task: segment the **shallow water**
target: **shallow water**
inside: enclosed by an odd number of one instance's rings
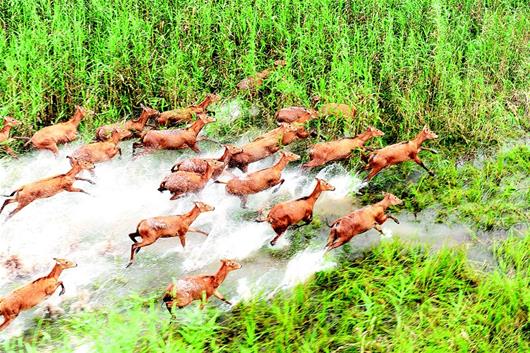
[[[51,198],[35,201],[7,222],[4,218],[13,207],[9,206],[0,217],[0,295],[4,295],[19,286],[47,273],[53,264],[53,257],[68,258],[78,263],[78,267],[64,272],[61,278],[66,285],[66,294],[60,297],[56,294],[47,301],[50,306],[63,307],[67,312],[111,304],[118,299],[133,293],[150,294],[161,293],[172,279],[185,275],[216,272],[222,257],[240,260],[243,269],[230,273],[220,290],[232,302],[251,298],[257,293],[269,295],[307,280],[313,273],[335,266],[334,258],[340,249],[324,256],[322,249],[326,241],[328,229],[324,226],[318,235],[309,241],[309,245],[290,259],[278,259],[268,243],[274,235],[269,223],[255,223],[256,209],[269,208],[276,202],[308,195],[315,186],[315,176],[325,179],[336,187],[336,191],[323,193],[315,206],[315,216],[332,221],[358,207],[358,201],[353,196],[359,189],[360,179],[335,163],[317,173],[305,173],[296,165],[288,166],[284,173],[285,183],[277,190],[268,190],[249,197],[248,210],[241,210],[238,198],[227,195],[222,184],[209,183],[202,192],[173,201],[169,201],[169,194],[156,191],[160,182],[177,159],[192,156],[193,152],[166,151],[131,159],[131,143],[123,143],[123,157],[97,166],[93,178],[86,171],[84,176],[95,180],[95,186],[81,181],[75,183],[92,195],[65,192]],[[182,248],[177,238],[162,239],[139,252],[135,264],[126,270],[131,244],[128,234],[134,232],[139,221],[152,216],[184,213],[193,207],[193,201],[200,201],[215,206],[215,210],[199,216],[192,226],[210,232],[208,237],[195,233],[188,233],[186,248]],[[60,156],[56,158],[49,152],[34,152],[23,156],[18,160],[0,160],[0,194],[6,194],[28,182],[67,171],[70,167],[66,156],[78,147],[78,143],[62,147]],[[402,223],[398,225],[389,220],[383,227],[386,235],[431,245],[435,248],[473,243],[471,233],[463,226],[447,226],[434,223],[430,214],[419,215],[420,223],[408,214],[397,215]],[[350,243],[355,252],[363,252],[385,240],[374,230],[354,238]],[[31,325],[31,319],[36,315],[43,315],[43,310],[24,312],[5,332],[5,337],[19,334]],[[488,249],[475,246],[470,253],[480,262],[490,263],[492,259]],[[202,155],[208,157],[221,155],[222,151],[217,145],[204,142]],[[270,166],[277,157],[271,157],[250,166],[250,172]],[[288,231],[275,248],[288,248],[292,231]],[[214,300],[218,306],[227,306]]]

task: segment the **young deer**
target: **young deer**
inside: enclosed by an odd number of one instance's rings
[[[144,130],[145,126],[150,119],[158,117],[160,114],[157,110],[147,107],[141,104],[142,111],[139,117],[135,120],[128,120],[124,122],[101,126],[96,131],[96,141],[106,141],[112,134],[113,130],[118,130],[120,134],[120,140],[124,140],[132,138],[140,133]]]
[[[310,161],[302,165],[305,168],[310,168],[320,166],[332,161],[336,161],[346,159],[350,157],[352,152],[357,148],[364,148],[364,144],[370,139],[376,137],[385,135],[384,133],[373,127],[369,127],[366,131],[352,138],[345,138],[338,140],[315,144],[310,150]]]
[[[161,238],[179,237],[182,247],[185,247],[185,236],[187,232],[196,232],[208,236],[207,232],[189,227],[201,213],[206,212],[213,211],[214,207],[201,202],[195,202],[193,209],[187,213],[182,215],[166,216],[155,217],[143,220],[138,224],[136,232],[128,235],[133,242],[131,249],[130,260],[127,267],[132,266],[136,254],[143,248],[152,244]],[[141,237],[141,242],[137,242],[136,237]]]
[[[203,189],[212,176],[215,171],[223,167],[223,163],[218,161],[213,160],[207,162],[207,170],[202,174],[192,172],[182,171],[174,172],[164,178],[158,190],[161,192],[168,190],[172,195],[170,200],[174,200],[187,193],[197,192]]]
[[[382,229],[380,226],[389,218],[399,224],[398,219],[390,214],[385,214],[386,210],[391,206],[403,204],[401,200],[392,194],[383,192],[384,197],[382,201],[376,203],[357,210],[349,214],[338,219],[332,224],[326,247],[327,251],[334,249],[344,244],[349,241],[355,236],[374,228],[383,235]]]
[[[64,283],[58,279],[63,270],[76,267],[78,265],[73,262],[68,260],[54,258],[56,264],[48,275],[40,278],[14,291],[6,297],[0,298],[0,316],[3,316],[4,321],[0,326],[0,332],[4,329],[19,315],[21,311],[31,309],[53,294],[60,287],[62,288],[59,295],[63,295],[65,291]]]
[[[12,117],[7,116],[2,120],[4,120],[3,127],[0,131],[0,147],[3,147],[8,154],[14,158],[18,158],[16,154],[7,144],[8,141],[10,136],[10,130],[18,125],[20,125],[20,122]]]
[[[181,171],[192,172],[200,174],[204,174],[206,171],[208,166],[208,162],[215,161],[221,162],[222,164],[215,168],[215,169],[211,178],[215,179],[221,175],[225,168],[228,164],[232,157],[234,155],[243,151],[241,148],[235,146],[229,145],[225,145],[225,150],[222,156],[217,159],[213,159],[191,158],[179,162],[172,167],[171,170],[173,172]]]
[[[318,115],[317,111],[312,109],[308,109],[303,107],[289,107],[280,109],[275,115],[276,122],[283,123],[304,123],[317,117]]]
[[[237,88],[240,90],[246,90],[253,91],[257,89],[262,85],[264,80],[274,71],[274,68],[268,68],[251,76],[244,79],[237,84]],[[287,63],[283,60],[277,60],[273,63],[275,67],[280,67],[285,65]]]
[[[94,170],[94,165],[92,162],[81,160],[69,156],[66,158],[70,159],[71,168],[66,174],[62,174],[37,181],[23,186],[11,193],[0,209],[0,214],[6,206],[17,201],[17,207],[7,216],[6,221],[32,202],[38,199],[47,198],[51,197],[63,191],[88,193],[81,189],[73,186],[74,182],[78,180],[87,182],[94,184],[91,180],[86,179],[76,176],[83,170]]]
[[[158,124],[164,126],[176,123],[185,122],[191,121],[196,114],[205,114],[208,106],[220,100],[220,96],[213,94],[208,94],[204,100],[197,105],[193,105],[189,107],[185,108],[181,108],[168,111],[161,113],[159,117],[156,120]]]
[[[382,170],[390,166],[410,160],[414,161],[423,168],[432,176],[435,174],[430,170],[429,170],[421,160],[418,155],[421,150],[426,150],[432,153],[438,153],[434,150],[429,148],[421,147],[424,141],[438,138],[439,137],[426,126],[425,126],[413,140],[399,143],[385,147],[370,153],[367,159],[367,165],[365,166],[365,170],[370,170],[369,173],[365,179],[365,181],[369,181]]]
[[[213,295],[227,304],[232,305],[217,289],[223,282],[230,271],[240,269],[242,266],[234,260],[222,259],[220,268],[215,275],[207,275],[189,276],[175,281],[167,287],[163,300],[169,312],[173,316],[172,309],[175,307],[182,308],[188,305],[195,300],[201,300],[200,308],[202,309],[209,298]]]
[[[233,155],[229,163],[229,167],[234,168],[238,168],[244,172],[247,172],[249,164],[265,158],[279,151],[281,147],[289,144],[299,138],[305,138],[309,136],[309,134],[304,127],[292,124],[282,124],[281,126],[268,132],[242,147],[242,152]]]
[[[45,127],[35,133],[28,142],[33,144],[36,149],[45,149],[50,151],[57,155],[58,155],[58,146],[56,145],[74,141],[77,137],[77,129],[81,121],[87,114],[86,110],[80,106],[76,106],[76,110],[71,119],[65,122],[50,126]]]
[[[281,157],[276,164],[271,167],[249,174],[241,178],[234,178],[226,182],[216,181],[216,183],[221,183],[226,184],[226,191],[231,194],[237,196],[241,199],[243,208],[246,208],[246,204],[248,195],[257,193],[283,183],[285,181],[281,177],[282,170],[286,167],[289,162],[298,160],[300,157],[294,153],[288,152],[282,152]]]
[[[74,157],[79,160],[83,160],[88,161],[94,163],[98,163],[111,160],[119,153],[121,155],[122,154],[121,149],[118,145],[121,139],[123,130],[114,129],[112,133],[110,138],[102,142],[98,142],[85,145],[76,150],[72,155]]]
[[[346,104],[338,103],[326,103],[328,104],[323,104],[319,107],[318,112],[319,117],[332,116],[336,116],[346,118],[350,120],[354,118],[356,114],[356,110],[355,106]],[[312,99],[313,104],[316,105],[320,100],[320,96],[313,96]]]
[[[200,150],[197,144],[198,139],[198,135],[204,126],[209,123],[217,121],[215,119],[204,114],[200,114],[195,122],[189,128],[182,130],[151,130],[142,134],[142,142],[137,142],[133,144],[133,154],[135,154],[135,150],[139,148],[144,148],[148,150],[162,149],[171,150],[190,148],[195,152],[199,154]]]
[[[277,204],[269,212],[266,218],[262,219],[257,219],[258,222],[266,221],[270,223],[273,229],[276,233],[276,236],[271,240],[270,244],[275,245],[277,241],[291,225],[296,225],[303,220],[304,223],[295,227],[297,228],[312,223],[313,209],[316,202],[320,195],[324,191],[334,191],[335,187],[326,182],[325,180],[316,178],[317,183],[314,189],[310,195],[302,198]]]

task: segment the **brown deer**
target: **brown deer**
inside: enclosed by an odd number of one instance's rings
[[[370,170],[369,173],[365,179],[365,183],[370,180],[382,170],[387,167],[407,161],[412,160],[423,168],[432,176],[434,176],[433,172],[427,168],[418,155],[421,150],[426,150],[432,153],[437,153],[437,151],[429,148],[421,147],[424,141],[438,138],[439,137],[426,126],[425,126],[413,140],[403,142],[388,146],[370,153],[367,159],[367,165],[365,166],[365,170]]]
[[[331,116],[336,116],[346,118],[350,120],[354,118],[356,114],[356,110],[355,106],[346,104],[338,103],[328,103],[320,105],[318,109],[318,114],[320,117]],[[313,104],[316,105],[321,100],[319,96],[313,96],[312,99]]]
[[[208,94],[204,100],[197,105],[193,105],[189,107],[185,108],[181,108],[168,111],[161,113],[159,117],[156,120],[159,125],[164,126],[170,125],[172,124],[191,121],[195,115],[200,114],[206,114],[208,106],[220,100],[220,96],[213,94]]]
[[[253,91],[257,89],[262,85],[264,80],[274,71],[274,68],[268,68],[251,76],[244,79],[237,84],[237,88],[240,90],[244,90]],[[277,60],[274,62],[274,66],[277,67],[285,66],[286,62],[283,60]]]
[[[38,199],[49,198],[63,191],[88,193],[81,189],[73,186],[74,182],[78,180],[87,182],[94,184],[91,180],[82,178],[77,176],[82,170],[94,170],[94,165],[92,162],[81,160],[69,156],[66,158],[70,159],[71,168],[66,174],[62,174],[37,181],[23,186],[11,193],[0,209],[0,214],[6,206],[14,202],[18,202],[16,209],[11,212],[5,220],[9,219],[29,204]]]
[[[309,134],[303,126],[292,124],[282,124],[281,126],[268,132],[242,147],[242,152],[233,155],[228,165],[232,168],[238,168],[244,172],[247,172],[249,164],[265,158],[275,153],[280,150],[282,146],[288,145],[297,139],[309,137]]]
[[[370,139],[376,137],[385,135],[384,133],[373,127],[369,127],[366,131],[352,138],[345,138],[338,140],[315,144],[310,150],[310,161],[304,164],[303,167],[310,168],[320,166],[332,161],[336,161],[349,158],[354,150],[358,148],[364,148],[364,144]]]
[[[214,160],[222,163],[219,167],[215,168],[211,178],[215,179],[220,176],[231,159],[233,155],[244,151],[240,148],[235,146],[229,145],[225,145],[225,150],[222,156],[217,159],[213,159],[191,158],[185,160],[177,163],[171,169],[172,172],[181,171],[192,172],[200,174],[204,174],[206,171],[208,166],[208,162],[214,161]]]
[[[65,292],[65,288],[63,282],[59,278],[63,270],[76,267],[78,265],[73,262],[68,260],[54,258],[56,264],[48,275],[40,278],[14,291],[10,294],[0,299],[0,315],[3,316],[4,321],[0,327],[0,332],[4,329],[19,315],[21,311],[31,309],[55,293],[60,286],[62,291],[58,294],[62,296]]]
[[[334,191],[336,188],[324,180],[316,178],[317,183],[312,193],[308,196],[294,200],[280,203],[274,206],[269,212],[266,218],[262,219],[257,219],[258,222],[266,221],[270,223],[273,229],[276,233],[276,236],[271,240],[270,244],[274,246],[279,238],[281,237],[290,226],[296,225],[303,220],[303,224],[296,226],[296,229],[302,226],[310,224],[312,222],[313,214],[313,209],[316,202],[320,195],[324,191]]]
[[[305,123],[317,117],[318,115],[317,111],[312,109],[308,109],[303,107],[289,107],[280,109],[275,115],[276,122],[283,123]]]
[[[85,145],[76,150],[72,155],[74,157],[79,160],[83,160],[88,161],[94,163],[98,163],[111,160],[118,154],[121,156],[121,149],[118,145],[121,139],[123,130],[114,129],[112,133],[111,137],[105,141],[101,142],[97,142]]]
[[[58,149],[57,145],[73,141],[77,139],[77,129],[82,119],[86,116],[87,112],[85,109],[80,106],[76,106],[76,110],[71,119],[66,122],[60,123],[50,126],[45,127],[35,133],[29,141],[36,149],[45,149],[50,151],[57,155],[58,153]]]
[[[148,121],[159,116],[160,114],[157,110],[147,107],[141,104],[142,111],[139,117],[135,120],[128,120],[124,122],[101,126],[96,131],[96,141],[106,141],[112,134],[112,130],[118,130],[120,134],[120,140],[124,140],[132,138],[137,135],[143,131]]]
[[[207,162],[207,170],[202,174],[184,171],[180,171],[174,172],[164,178],[158,189],[161,192],[168,190],[172,195],[170,200],[174,200],[188,193],[197,192],[203,189],[212,176],[215,171],[224,166],[225,165],[221,162],[213,160]]]
[[[206,302],[213,295],[227,304],[232,305],[217,289],[225,279],[230,271],[240,269],[242,266],[234,260],[222,259],[220,268],[215,275],[206,275],[190,276],[177,280],[169,285],[166,290],[163,300],[169,312],[173,316],[172,309],[175,307],[182,308],[188,305],[195,300],[201,300],[200,308],[203,309]]]
[[[21,122],[11,117],[7,116],[2,119],[4,120],[3,127],[0,131],[0,147],[3,147],[8,154],[14,158],[18,158],[18,157],[11,147],[8,146],[7,143],[10,137],[10,130],[15,127],[21,124],[19,123]]]
[[[349,214],[338,219],[332,224],[326,247],[327,251],[334,249],[344,244],[349,241],[355,236],[374,228],[383,235],[382,229],[380,226],[389,218],[399,224],[398,219],[390,214],[385,214],[386,210],[391,206],[403,204],[401,200],[392,194],[383,192],[384,197],[381,201],[357,210]]]
[[[241,200],[243,208],[246,208],[246,204],[248,195],[257,193],[275,186],[283,184],[284,180],[281,177],[282,170],[286,167],[289,162],[298,160],[300,157],[294,153],[288,152],[282,152],[280,158],[274,166],[264,169],[246,175],[240,178],[234,178],[226,182],[216,181],[216,183],[221,183],[226,184],[226,191],[231,194],[238,196]]]
[[[142,220],[138,225],[135,233],[128,234],[132,241],[130,260],[127,267],[133,264],[135,256],[141,249],[152,244],[161,238],[170,238],[178,236],[183,247],[185,247],[186,238],[185,237],[187,232],[196,232],[208,236],[207,232],[189,227],[201,213],[206,212],[213,211],[214,207],[201,202],[195,202],[192,210],[182,215],[164,216],[155,217]],[[135,239],[138,237],[142,238],[140,242]]]
[[[199,154],[200,150],[197,144],[198,139],[198,135],[204,126],[209,123],[216,121],[215,118],[207,116],[206,114],[200,114],[195,122],[188,129],[168,130],[152,130],[142,133],[142,142],[137,142],[133,144],[133,154],[135,154],[136,149],[141,148],[148,150],[154,150],[159,149],[172,150],[190,148],[195,152]]]

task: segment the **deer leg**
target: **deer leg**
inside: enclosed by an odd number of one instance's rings
[[[59,153],[59,152],[58,148],[56,144],[51,144],[49,145],[44,147],[44,149],[46,149],[50,151],[57,157]]]
[[[74,186],[71,186],[67,188],[66,191],[71,192],[78,192],[83,193],[89,195],[90,195],[90,194],[82,189],[73,187]]]
[[[286,229],[286,227],[282,227],[282,228],[275,230],[276,234],[274,238],[270,241],[270,245],[273,246],[274,246],[279,238],[285,233]]]
[[[195,228],[189,227],[188,230],[188,232],[193,232],[205,235],[206,236],[207,236],[210,234],[206,232]]]
[[[224,298],[224,296],[216,289],[215,291],[214,289],[213,295],[222,301],[229,305],[232,305],[232,303]]]
[[[197,144],[197,142],[193,143],[195,144],[189,145],[189,146],[194,152],[199,153],[201,152]]]
[[[184,248],[186,243],[186,239],[185,235],[178,235],[182,246]]]
[[[421,147],[420,151],[421,150],[425,150],[430,152],[434,154],[438,154],[439,152],[437,150],[430,148],[425,147]]]
[[[181,197],[182,196],[181,194],[173,193],[170,199],[171,200],[175,200]]]
[[[388,213],[387,217],[393,220],[396,224],[400,224],[399,220],[394,216],[389,214]]]
[[[282,185],[285,181],[284,179],[280,179],[280,181],[276,184],[274,184],[274,186],[277,185],[277,187],[273,190],[273,194],[274,193],[278,192]]]
[[[7,220],[11,218],[17,213],[24,208],[28,204],[23,204],[19,203],[17,206],[17,208],[10,213],[9,214],[6,219]]]
[[[240,195],[239,197],[241,201],[241,207],[245,209],[247,208],[247,204],[248,196],[246,195]]]
[[[122,149],[119,147],[117,148],[119,156],[122,157]]]
[[[89,179],[79,177],[75,177],[75,180],[88,182],[89,183],[93,185],[95,184],[95,182]]]
[[[64,285],[62,281],[60,281],[57,286],[57,288],[61,287],[61,293],[60,291],[59,296],[61,296],[65,294],[65,289]]]
[[[378,223],[375,223],[373,228],[377,230],[380,234],[384,235],[384,233],[381,227]]]
[[[366,182],[370,181],[373,177],[379,173],[383,168],[384,167],[377,166],[372,168],[367,176],[364,180]]]
[[[5,200],[5,201],[0,209],[0,214],[3,211],[6,206],[14,202],[16,202],[16,199],[9,199]]]
[[[129,235],[130,239],[134,242],[132,243],[137,243],[136,237],[141,236],[137,233],[130,233]]]
[[[8,316],[5,314],[1,315],[4,317],[4,321],[0,327],[0,331],[1,331],[7,327],[16,317],[17,316]]]
[[[432,176],[434,176],[434,172],[428,169],[418,156],[419,155],[415,155],[413,160],[419,165],[423,168]]]
[[[8,146],[5,146],[5,149],[8,154],[12,157],[16,159],[18,159],[18,157],[16,153],[15,153],[13,149]]]
[[[153,241],[148,241],[142,240],[142,242],[138,243],[133,243],[131,247],[131,255],[130,260],[126,268],[130,267],[133,263],[135,258],[135,255],[139,252],[141,248],[149,245],[155,242]]]
[[[340,239],[336,239],[331,245],[327,246],[326,253],[345,244],[347,241],[347,240],[339,238]]]
[[[244,164],[237,167],[243,172],[246,173],[248,170],[248,164]]]

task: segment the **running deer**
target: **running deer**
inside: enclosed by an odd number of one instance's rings
[[[248,195],[257,193],[275,186],[283,184],[284,180],[281,177],[282,170],[286,167],[289,162],[298,160],[300,157],[294,153],[288,152],[281,152],[281,158],[272,167],[248,174],[240,178],[234,178],[226,182],[216,181],[216,183],[221,183],[226,184],[226,191],[231,194],[238,196],[241,200],[242,207],[246,209],[246,204]]]
[[[233,260],[226,259],[222,259],[220,268],[215,275],[207,275],[189,276],[175,281],[167,287],[163,300],[168,310],[172,317],[174,316],[172,310],[175,307],[182,308],[188,305],[195,300],[201,300],[200,308],[203,309],[205,304],[212,295],[230,305],[232,304],[218,291],[218,287],[223,283],[230,271],[236,270],[242,267],[239,263]]]
[[[386,211],[389,207],[402,204],[401,200],[392,194],[383,192],[384,197],[381,201],[357,210],[349,214],[338,219],[332,224],[326,247],[327,251],[334,249],[350,241],[355,236],[374,228],[383,235],[381,225],[389,218],[399,224],[398,218],[386,213]]]
[[[63,191],[74,192],[88,193],[82,189],[72,186],[76,180],[85,181],[94,184],[91,180],[82,178],[77,176],[82,170],[94,170],[94,165],[92,162],[81,160],[68,156],[72,168],[66,173],[40,180],[23,186],[11,193],[0,209],[0,214],[6,206],[17,201],[17,207],[7,216],[6,220],[11,218],[22,209],[37,199],[49,198]]]
[[[0,332],[4,329],[19,315],[21,311],[31,309],[55,293],[60,286],[62,291],[58,294],[62,296],[65,292],[65,288],[63,282],[59,278],[63,270],[76,267],[78,265],[69,260],[53,258],[56,263],[50,273],[46,276],[40,278],[14,291],[10,294],[0,299],[0,315],[3,316],[4,321],[0,326]]]
[[[77,139],[77,129],[82,119],[86,116],[87,112],[85,109],[80,106],[76,106],[76,110],[71,119],[66,122],[60,123],[50,126],[45,127],[35,133],[27,144],[30,143],[37,149],[45,149],[50,151],[57,155],[58,155],[58,149],[57,145],[73,141]]]
[[[85,145],[76,150],[72,155],[74,157],[79,160],[88,161],[94,163],[98,163],[111,160],[118,154],[121,156],[121,149],[118,145],[121,139],[123,130],[114,129],[112,133],[110,138],[102,142],[97,142]]]
[[[432,153],[437,153],[437,151],[433,149],[422,147],[424,141],[438,138],[439,137],[426,126],[425,126],[413,140],[403,142],[388,146],[378,150],[371,152],[367,158],[367,165],[365,166],[365,170],[369,170],[369,173],[365,179],[365,183],[370,180],[382,170],[390,166],[398,164],[407,161],[412,160],[414,161],[423,168],[432,176],[434,176],[433,172],[427,168],[418,155],[421,150],[426,150]]]
[[[220,100],[220,96],[213,94],[208,94],[204,100],[197,105],[193,105],[189,107],[176,109],[164,112],[160,114],[156,121],[159,125],[164,126],[182,122],[188,122],[192,120],[195,115],[200,114],[206,114],[208,106]]]
[[[148,150],[164,149],[171,150],[190,148],[195,152],[199,154],[200,150],[197,144],[198,140],[198,135],[204,126],[209,123],[215,122],[215,118],[207,116],[206,114],[200,114],[195,122],[188,129],[168,130],[151,130],[143,133],[141,137],[142,141],[133,143],[133,154],[135,154],[136,149],[141,148]]]
[[[202,174],[184,171],[180,171],[174,172],[164,178],[158,189],[161,192],[168,190],[172,195],[170,200],[174,200],[187,193],[197,192],[203,189],[207,183],[212,177],[213,173],[225,165],[221,162],[213,160],[207,162],[207,166],[206,171]]]
[[[222,156],[217,159],[190,158],[177,163],[171,169],[172,172],[182,171],[198,173],[199,174],[204,174],[206,171],[208,166],[208,162],[215,161],[221,162],[223,164],[216,167],[212,175],[212,178],[215,179],[221,175],[225,168],[231,160],[232,156],[243,151],[241,148],[235,146],[229,145],[225,145],[225,150]]]
[[[295,229],[311,223],[313,216],[313,209],[316,202],[320,195],[324,191],[334,191],[335,187],[331,185],[323,179],[316,178],[317,183],[314,189],[310,195],[302,198],[277,204],[270,210],[266,218],[262,219],[257,219],[258,222],[266,221],[270,223],[273,229],[276,233],[276,236],[271,240],[270,244],[274,246],[279,238],[281,237],[290,226],[296,225]],[[297,225],[297,224],[303,220],[303,224]]]
[[[237,88],[240,90],[244,90],[253,91],[257,89],[262,85],[264,80],[274,71],[274,68],[268,68],[251,76],[244,79],[237,84]],[[285,66],[286,62],[283,60],[277,60],[274,62],[274,66],[277,67]]]
[[[21,122],[11,117],[7,116],[3,118],[4,122],[3,123],[3,127],[0,131],[0,147],[3,147],[8,154],[14,158],[18,158],[16,154],[11,147],[8,146],[7,143],[10,138],[10,130],[15,127],[21,124],[19,123]]]
[[[332,161],[336,161],[349,158],[354,150],[358,148],[364,148],[364,144],[370,139],[375,137],[384,136],[384,133],[373,127],[369,127],[366,131],[360,134],[355,137],[342,139],[333,141],[315,144],[310,150],[310,161],[302,165],[305,168],[310,168],[320,166]]]
[[[178,236],[183,248],[185,247],[186,238],[185,237],[187,232],[196,232],[206,236],[209,234],[201,230],[190,227],[193,222],[201,213],[206,212],[213,211],[214,207],[201,202],[195,202],[192,210],[182,215],[162,216],[145,219],[140,222],[137,227],[136,232],[129,234],[130,239],[133,241],[131,248],[130,260],[127,267],[132,266],[136,254],[143,248],[152,244],[161,238],[170,238]],[[135,239],[138,237],[142,238],[140,242]]]
[[[356,114],[356,110],[355,106],[346,104],[338,103],[327,103],[321,105],[318,109],[318,115],[322,117],[329,116],[336,116],[346,118],[350,120],[354,118]],[[314,106],[320,101],[320,97],[314,96],[312,99]]]
[[[317,117],[318,115],[317,111],[312,109],[308,109],[303,107],[289,107],[280,109],[275,115],[276,122],[283,123],[305,123]]]
[[[233,155],[228,165],[232,168],[238,168],[244,172],[247,172],[249,164],[265,158],[275,153],[280,150],[282,146],[288,145],[297,139],[305,138],[309,136],[309,134],[302,125],[291,124],[281,124],[281,126],[268,132],[242,147],[242,152]]]
[[[135,120],[128,120],[124,122],[101,126],[96,131],[96,141],[105,141],[112,136],[112,130],[118,130],[120,134],[120,140],[124,140],[132,138],[137,135],[143,131],[148,121],[159,116],[160,114],[157,110],[147,107],[141,104],[142,111],[139,117]]]

